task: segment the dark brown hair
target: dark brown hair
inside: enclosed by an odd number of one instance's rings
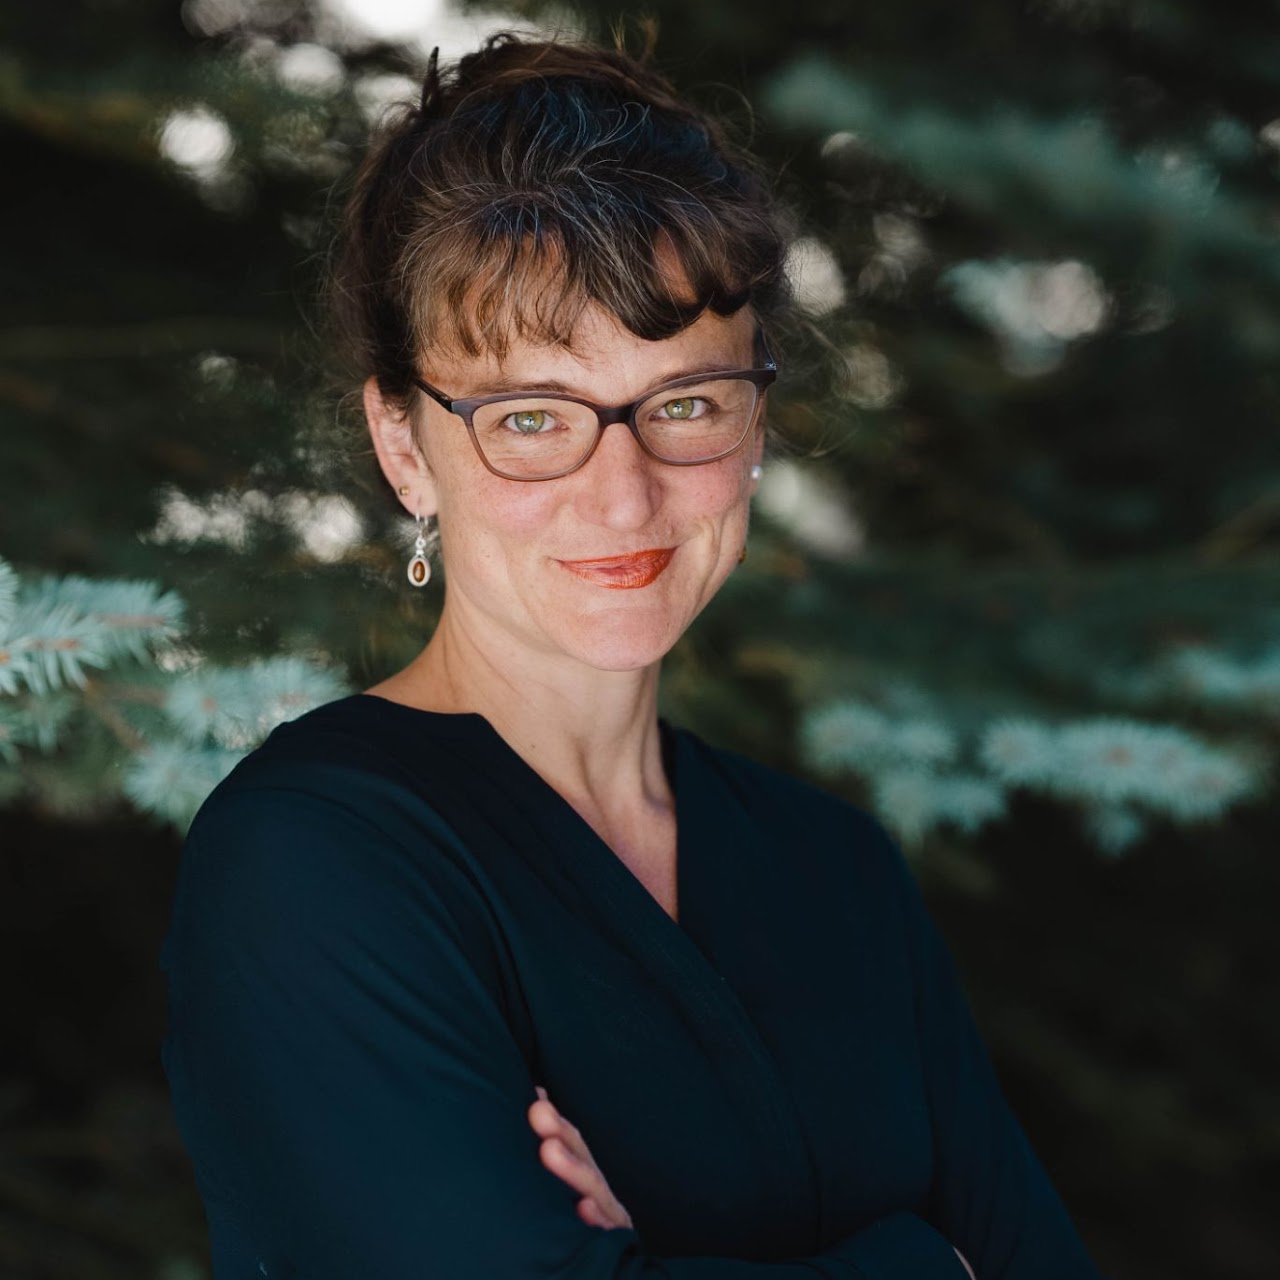
[[[504,355],[513,337],[571,348],[577,318],[586,304],[600,304],[637,336],[654,340],[675,334],[708,308],[727,316],[748,303],[770,337],[793,305],[784,268],[790,225],[753,156],[732,142],[720,124],[685,101],[652,65],[653,26],[639,56],[626,53],[619,33],[613,49],[573,40],[531,40],[506,31],[490,36],[479,50],[442,69],[433,52],[420,103],[395,108],[375,133],[347,199],[330,272],[331,314],[352,375],[376,377],[386,399],[410,407],[418,355],[436,349]],[[692,295],[675,296],[659,255],[671,251],[692,287]]]

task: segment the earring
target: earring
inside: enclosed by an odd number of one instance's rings
[[[756,464],[751,467],[750,476],[753,481],[759,481],[762,476],[762,465]]]
[[[431,565],[426,553],[426,540],[423,529],[423,520],[419,509],[416,515],[417,531],[414,546],[414,554],[407,567],[407,575],[411,584],[417,587],[426,586],[431,579]],[[406,496],[409,492],[409,485],[400,485],[398,492]]]
[[[423,530],[423,520],[419,511],[416,516],[417,524],[417,532],[414,545],[414,554],[408,563],[407,573],[410,583],[417,587],[425,587],[430,580],[431,574],[430,560],[426,557],[426,540]]]

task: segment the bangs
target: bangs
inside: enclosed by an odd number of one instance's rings
[[[489,352],[502,361],[517,341],[572,350],[582,312],[593,304],[614,316],[621,326],[643,339],[659,341],[685,329],[707,309],[726,317],[746,306],[764,281],[743,272],[743,245],[709,219],[700,226],[662,226],[633,205],[626,209],[571,210],[508,196],[488,201],[472,218],[441,231],[422,244],[407,265],[414,350],[476,357]]]
[[[554,42],[523,43],[501,33],[446,72],[431,64],[420,104],[404,106],[389,119],[362,164],[345,212],[339,264],[333,275],[333,310],[360,376],[375,375],[384,397],[412,404],[421,360],[438,354],[506,361],[515,343],[578,353],[584,312],[598,309],[639,339],[656,342],[684,331],[706,312],[729,318],[747,305],[758,322],[770,329],[787,321],[793,306],[785,265],[790,226],[754,159],[730,141],[716,122],[681,99],[663,78],[622,52]]]

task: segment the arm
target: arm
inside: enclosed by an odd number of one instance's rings
[[[527,1114],[534,1129],[543,1141],[540,1154],[544,1164],[582,1197],[577,1206],[580,1216],[588,1223],[610,1229],[622,1226],[633,1227],[632,1219],[610,1188],[579,1130],[559,1113],[542,1086],[537,1086],[539,1101],[532,1104]],[[970,1280],[976,1280],[972,1269],[960,1251],[955,1249]],[[866,1235],[859,1232],[858,1243],[865,1248]]]
[[[177,1116],[201,1183],[236,1202],[269,1274],[297,1274],[311,1280],[513,1280],[536,1276],[546,1280],[881,1280],[963,1280],[963,1267],[942,1235],[911,1214],[891,1215],[817,1257],[774,1263],[708,1257],[660,1258],[644,1253],[635,1230],[590,1227],[576,1215],[576,1194],[543,1166],[525,1114],[536,1088],[503,1014],[496,958],[482,910],[464,871],[447,853],[455,837],[441,825],[438,850],[404,849],[386,831],[331,796],[287,789],[238,787],[211,797],[189,831],[165,954],[171,991],[164,1059]]]
[[[935,1170],[929,1217],[962,1253],[979,1280],[1098,1280],[1098,1275],[1062,1203],[1005,1100],[972,1017],[951,956],[927,912],[917,884],[892,839],[873,820],[874,838],[888,861],[902,907],[915,975],[920,1048],[933,1127]]]

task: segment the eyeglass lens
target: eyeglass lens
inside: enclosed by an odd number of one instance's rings
[[[550,475],[574,466],[590,451],[600,426],[594,410],[572,401],[537,394],[479,406],[471,419],[475,438],[487,461],[495,468],[510,475],[524,477]],[[657,392],[636,411],[636,427],[647,448],[665,461],[690,463],[713,459],[732,450],[743,440],[751,422],[758,397],[756,385],[744,379],[722,378]]]

